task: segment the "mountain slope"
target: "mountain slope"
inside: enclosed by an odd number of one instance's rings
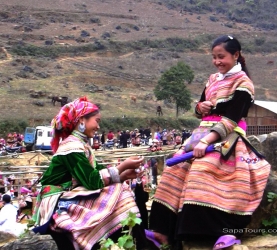
[[[170,9],[161,2],[159,3],[150,0],[138,1],[94,0],[54,1],[28,0],[21,2],[14,0],[6,1],[0,0],[2,8],[0,15],[0,45],[7,49],[0,52],[0,79],[1,119],[24,119],[30,122],[48,122],[57,113],[59,105],[53,106],[50,99],[52,95],[66,96],[72,99],[85,94],[96,103],[101,103],[104,117],[119,117],[123,115],[139,117],[155,116],[156,106],[162,105],[166,117],[175,117],[174,106],[155,101],[152,90],[163,71],[180,61],[189,64],[195,72],[195,80],[187,87],[191,90],[194,99],[198,99],[209,75],[215,71],[211,63],[210,44],[219,34],[233,34],[241,40],[248,67],[256,87],[256,98],[264,100],[277,100],[275,84],[277,73],[276,66],[276,31],[258,29],[251,24],[233,22],[223,13],[217,14],[214,9],[195,12],[177,9]],[[132,102],[129,96],[137,96],[137,103]],[[38,96],[31,94],[39,91],[44,94]],[[190,116],[189,111],[181,116]],[[220,1],[210,1],[214,5]],[[211,16],[216,17],[217,21],[212,20]],[[235,1],[226,1],[229,5]]]

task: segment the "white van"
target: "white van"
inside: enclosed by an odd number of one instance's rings
[[[45,150],[51,150],[51,143],[50,145],[52,138],[52,127],[50,126],[37,126],[36,128],[28,127],[25,130],[24,138],[24,142],[26,146],[27,150],[32,150],[36,149]]]
[[[53,130],[51,126],[37,126],[36,129],[36,138],[35,147],[36,149],[47,150],[51,150],[52,131]]]

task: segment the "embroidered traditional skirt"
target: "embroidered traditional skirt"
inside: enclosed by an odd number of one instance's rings
[[[70,233],[71,239],[74,245],[75,249],[80,249],[89,250],[103,237],[107,238],[114,232],[122,227],[120,223],[123,220],[127,218],[129,210],[139,216],[139,211],[134,200],[132,193],[125,187],[121,184],[114,184],[97,191],[92,191],[86,190],[82,187],[64,193],[58,198],[55,206],[52,201],[55,200],[55,195],[49,196],[43,199],[40,204],[40,216],[43,223],[46,223],[47,219],[42,220],[44,218],[52,218],[50,225],[51,229],[60,232],[65,232]],[[54,214],[50,211],[54,210]]]
[[[161,180],[154,197],[154,206],[151,211],[150,224],[150,228],[158,230],[159,225],[155,221],[154,217],[159,218],[158,211],[154,211],[154,207],[161,207],[157,203],[166,207],[170,211],[178,216],[178,227],[189,227],[181,213],[185,210],[190,212],[184,213],[188,216],[192,215],[197,216],[198,210],[192,207],[210,208],[205,210],[217,211],[222,214],[235,215],[251,215],[258,206],[262,198],[270,171],[270,166],[267,161],[256,156],[254,152],[249,149],[243,141],[239,139],[231,156],[226,161],[222,159],[219,152],[207,153],[203,158],[197,158],[190,164],[186,162],[170,167],[166,167],[163,172]],[[204,217],[201,223],[205,224]],[[199,223],[198,219],[195,223]],[[187,231],[182,229],[182,232]],[[209,233],[207,228],[207,235]],[[245,220],[249,222],[249,219]]]

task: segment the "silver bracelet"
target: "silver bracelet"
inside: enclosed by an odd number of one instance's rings
[[[120,177],[118,169],[115,167],[112,167],[108,168],[108,170],[110,174],[112,182],[113,183],[120,183],[121,181],[120,182]]]

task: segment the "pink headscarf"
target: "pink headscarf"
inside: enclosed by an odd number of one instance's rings
[[[82,97],[80,98],[75,100],[63,106],[56,117],[52,120],[51,125],[53,128],[53,138],[51,142],[51,146],[54,153],[57,151],[60,140],[61,139],[63,140],[71,134],[78,122],[80,118],[99,109],[96,105],[88,101],[86,97]]]

